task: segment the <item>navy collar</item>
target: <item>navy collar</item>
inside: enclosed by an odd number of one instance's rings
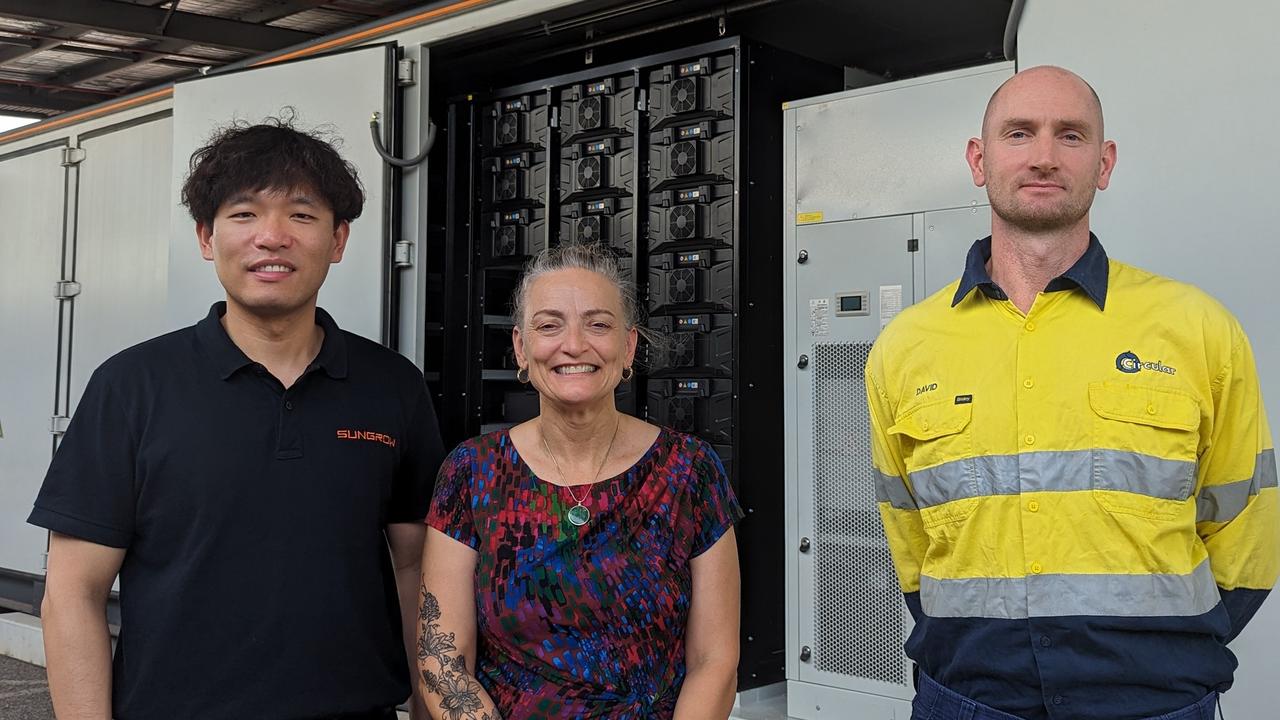
[[[1064,273],[1050,281],[1045,288],[1045,292],[1055,292],[1078,287],[1086,293],[1100,309],[1104,309],[1108,289],[1109,261],[1106,252],[1095,235],[1090,233],[1089,244],[1084,254]],[[1000,300],[1008,300],[1007,295],[991,278],[985,266],[991,257],[992,238],[988,236],[975,242],[968,252],[965,270],[953,299],[952,307],[956,306],[976,287],[989,297]]]
[[[201,349],[214,365],[221,379],[226,380],[243,368],[256,365],[230,338],[220,321],[226,311],[226,301],[219,301],[212,305],[207,316],[196,324],[195,333]],[[325,335],[319,352],[306,371],[322,370],[332,378],[339,379],[347,377],[347,351],[345,339],[341,331],[328,313],[317,306],[316,311],[316,324],[321,326]]]

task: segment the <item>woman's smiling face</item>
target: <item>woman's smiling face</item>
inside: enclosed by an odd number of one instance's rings
[[[528,368],[530,381],[543,400],[567,408],[587,407],[600,402],[613,403],[613,391],[621,380],[623,369],[632,365],[637,345],[637,330],[626,326],[620,291],[604,275],[584,269],[563,269],[546,273],[532,281],[527,293],[523,326],[513,328],[513,344],[520,367]]]

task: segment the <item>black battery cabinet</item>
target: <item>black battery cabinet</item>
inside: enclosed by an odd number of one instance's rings
[[[444,339],[450,347],[442,374],[444,423],[468,436],[521,422],[538,414],[537,394],[516,380],[509,303],[523,264],[541,249],[566,243],[597,243],[615,252],[624,275],[636,283],[647,326],[666,339],[660,346],[641,343],[634,381],[620,385],[615,396],[620,410],[709,441],[723,460],[746,516],[736,529],[742,569],[742,656],[738,682],[744,691],[785,678],[784,550],[782,419],[782,102],[843,89],[843,70],[741,38],[729,39],[458,98],[448,104],[444,292]]]

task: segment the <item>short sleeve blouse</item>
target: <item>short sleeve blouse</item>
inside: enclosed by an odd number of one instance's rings
[[[580,528],[567,521],[566,511],[576,503],[567,490],[537,478],[519,456],[506,430],[480,436],[457,446],[442,466],[426,523],[478,551],[475,582],[479,651],[476,675],[506,718],[670,718],[685,674],[684,641],[691,600],[691,559],[710,548],[742,515],[719,458],[704,440],[663,428],[645,455],[623,474],[574,491],[592,513],[589,522]]]

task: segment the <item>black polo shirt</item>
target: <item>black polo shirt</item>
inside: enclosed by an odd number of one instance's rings
[[[127,549],[120,575],[121,632],[113,669],[113,710],[117,719],[306,718],[396,705],[410,693],[394,577],[384,531],[388,523],[422,521],[443,451],[433,407],[418,368],[389,349],[339,329],[327,313],[317,308],[315,321],[326,331],[321,351],[300,379],[288,389],[234,345],[219,321],[226,304],[217,303],[199,324],[143,343],[110,358],[94,373],[51,465],[28,522],[102,545]]]

